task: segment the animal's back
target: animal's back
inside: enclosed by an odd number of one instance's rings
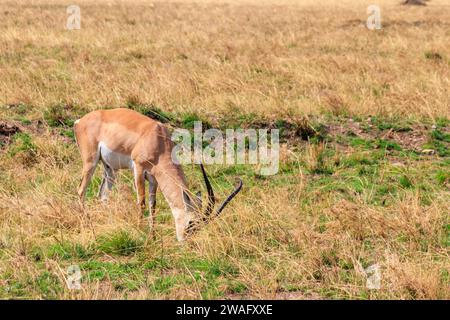
[[[76,121],[74,129],[76,138],[79,145],[85,143],[93,145],[97,148],[98,144],[102,142],[110,149],[122,153],[127,154],[131,153],[134,147],[138,142],[140,137],[144,134],[150,134],[156,130],[160,125],[158,122],[130,109],[121,108],[106,110],[99,110],[93,111],[85,115],[80,119]]]

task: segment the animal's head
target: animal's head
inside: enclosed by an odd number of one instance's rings
[[[229,202],[235,197],[242,187],[242,180],[238,178],[237,184],[234,190],[224,201],[217,210],[214,210],[216,200],[213,189],[210,183],[206,172],[202,163],[200,165],[208,195],[208,200],[204,209],[201,193],[199,192],[194,195],[183,189],[183,200],[185,207],[186,214],[185,231],[186,235],[191,235],[200,229],[201,226],[206,224],[216,217],[218,217]]]

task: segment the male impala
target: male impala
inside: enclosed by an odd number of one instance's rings
[[[175,163],[172,158],[172,150],[174,146],[167,128],[160,123],[132,110],[120,108],[109,110],[97,110],[87,114],[75,122],[74,128],[76,139],[83,160],[82,179],[78,191],[82,204],[84,200],[87,187],[95,170],[97,163],[101,160],[104,166],[104,174],[99,193],[100,198],[105,200],[114,183],[116,169],[133,169],[138,202],[143,213],[145,209],[145,180],[149,180],[149,213],[150,227],[152,227],[156,201],[156,192],[158,185],[169,205],[175,220],[176,234],[179,241],[184,240],[187,232],[193,230],[198,224],[193,213],[201,207],[201,196],[192,197],[188,190],[184,173],[180,165]],[[214,207],[215,199],[213,191],[202,164],[201,167],[208,193],[208,202],[206,210],[206,216],[200,220],[206,222]],[[237,187],[227,198],[215,213],[219,215],[226,205],[240,190],[243,182],[239,179],[239,183]]]

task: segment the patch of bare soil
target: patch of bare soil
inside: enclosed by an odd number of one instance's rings
[[[417,151],[421,151],[421,147],[426,143],[428,139],[426,131],[420,128],[416,128],[408,132],[397,132],[390,130],[382,135],[382,138],[394,141],[400,145],[404,149],[414,150]]]
[[[22,130],[15,124],[11,122],[1,121],[0,122],[0,149],[4,146],[9,145],[11,142],[12,137],[17,133],[21,132]]]
[[[353,136],[367,140],[382,139],[393,141],[402,147],[402,149],[421,151],[423,145],[429,140],[429,129],[423,125],[418,124],[410,126],[409,130],[397,130],[393,129],[381,130],[371,123],[370,117],[367,122],[368,123],[357,122],[352,119],[348,119],[344,122],[330,124],[326,126],[327,134],[334,138],[338,136]]]
[[[10,121],[0,120],[0,150],[3,150],[7,146],[12,143],[12,140],[15,134],[23,132],[35,135],[40,135],[44,133],[46,129],[43,125],[43,122],[39,120],[31,122],[27,124],[24,124],[18,121]]]

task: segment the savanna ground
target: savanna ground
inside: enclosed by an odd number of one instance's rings
[[[193,298],[220,299],[260,298],[449,299],[450,93],[450,6],[446,0],[431,0],[426,7],[402,6],[398,0],[360,1],[152,1],[72,1],[81,7],[81,30],[65,31],[67,1],[38,0],[34,1],[0,1],[0,298],[77,299]],[[102,204],[96,197],[102,170],[98,170],[89,190],[85,212],[78,205],[76,190],[80,179],[81,163],[71,127],[74,121],[92,109],[126,106],[166,122],[169,126],[190,128],[196,119],[218,128],[281,128],[280,172],[273,176],[259,176],[257,165],[207,166],[217,194],[222,199],[231,190],[235,175],[244,178],[244,189],[219,218],[183,244],[176,242],[173,219],[163,196],[158,193],[155,239],[147,237],[147,226],[138,214],[131,174],[123,171],[108,204]],[[367,6],[375,2],[381,7],[382,29],[371,31],[366,28]],[[377,263],[381,271],[381,289],[368,290],[363,269]],[[80,290],[67,289],[67,267],[78,264],[83,276]],[[204,188],[198,167],[184,166],[193,191]]]

